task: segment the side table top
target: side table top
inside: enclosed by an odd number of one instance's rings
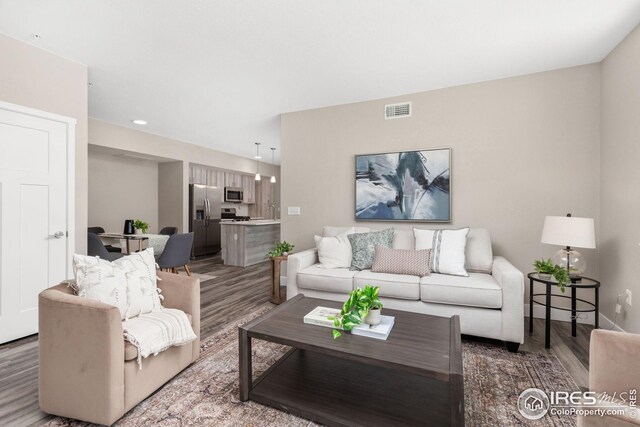
[[[568,283],[565,287],[588,288],[596,288],[600,287],[600,282],[595,279],[586,277],[582,277],[577,281]],[[542,283],[558,286],[557,280],[552,276],[549,278],[542,278],[539,273],[535,272],[531,272],[526,276],[530,279]]]

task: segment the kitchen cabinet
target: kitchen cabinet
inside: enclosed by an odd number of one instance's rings
[[[255,195],[256,185],[255,176],[243,175],[242,177],[243,199],[244,203],[250,204],[254,204],[256,201]]]
[[[225,184],[225,172],[215,169],[207,169],[207,185],[222,188],[224,188]]]
[[[199,166],[190,166],[190,170],[189,181],[190,184],[198,184],[207,185],[207,169]]]
[[[225,186],[227,187],[231,187],[242,188],[242,174],[235,173],[231,172],[225,172]]]

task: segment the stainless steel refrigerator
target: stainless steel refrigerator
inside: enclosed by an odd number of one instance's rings
[[[221,250],[221,228],[220,224],[221,214],[221,206],[223,194],[223,188],[195,184],[190,184],[189,189],[189,197],[190,201],[189,210],[189,219],[190,217],[189,231],[194,233],[194,240],[192,252],[192,257],[196,257],[204,255],[215,254]]]

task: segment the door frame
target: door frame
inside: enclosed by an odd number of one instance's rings
[[[75,127],[77,123],[76,119],[32,108],[6,102],[0,100],[0,109],[7,111],[31,116],[62,123],[66,126],[66,148],[67,160],[66,183],[67,212],[66,231],[67,236],[66,243],[67,260],[66,267],[66,277],[71,279],[73,257],[75,250],[75,143]],[[52,286],[56,284],[49,284]]]

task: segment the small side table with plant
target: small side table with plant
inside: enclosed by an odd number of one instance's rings
[[[281,274],[281,263],[287,260],[288,254],[292,252],[295,246],[287,242],[283,241],[284,242],[277,242],[275,247],[273,250],[269,251],[267,255],[271,262],[271,288],[269,301],[275,304],[280,304],[286,300],[286,296],[283,296],[281,290],[280,278]]]
[[[545,347],[550,349],[550,341],[551,309],[571,312],[572,332],[572,336],[576,337],[576,324],[579,313],[583,313],[594,312],[595,316],[594,326],[597,330],[599,326],[599,292],[600,282],[594,279],[583,277],[579,280],[571,280],[568,272],[565,268],[555,264],[550,260],[541,259],[534,262],[534,267],[536,271],[528,274],[530,282],[529,305],[529,332],[533,333],[533,309],[534,305],[540,305],[545,307]],[[595,299],[594,303],[577,297],[577,289],[594,289],[595,295]],[[571,301],[571,309],[552,305],[552,297],[570,299]],[[552,294],[551,289],[555,286],[559,287],[561,292],[565,293],[567,287],[571,288],[571,296]],[[546,286],[545,293],[534,293],[534,283],[540,283]],[[544,302],[535,300],[535,297],[545,297]],[[579,300],[586,308],[578,308],[577,304]]]

